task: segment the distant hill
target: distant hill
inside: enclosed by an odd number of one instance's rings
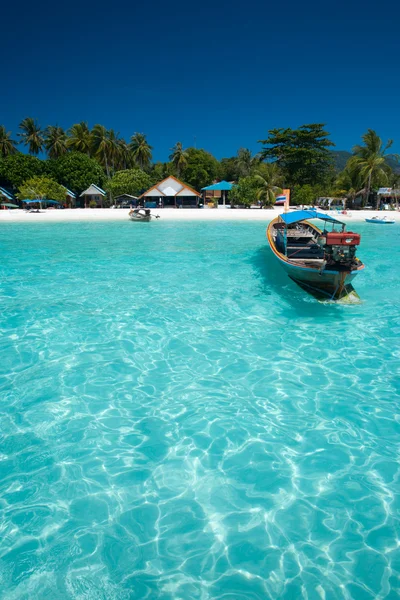
[[[400,165],[396,158],[390,155],[386,157],[386,163],[392,168],[395,173],[400,173]]]
[[[340,151],[332,150],[331,153],[334,159],[334,163],[335,169],[338,172],[342,171],[345,167],[348,160],[352,155],[350,152],[346,151]]]
[[[331,153],[334,159],[334,163],[335,169],[338,172],[342,171],[345,167],[348,160],[352,155],[350,151],[333,151],[332,149]],[[395,173],[400,173],[400,164],[394,156],[388,155],[386,158],[386,162],[388,166],[392,168]]]

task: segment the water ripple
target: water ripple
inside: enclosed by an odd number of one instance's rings
[[[0,233],[5,259],[0,266],[2,313],[0,317],[0,588],[6,600],[76,600],[189,599],[208,600],[295,599],[391,600],[400,596],[399,394],[400,271],[393,255],[390,269],[379,251],[384,236],[392,236],[393,254],[399,254],[396,227],[385,233],[363,227],[362,258],[369,267],[355,283],[364,303],[349,307],[319,304],[294,285],[274,263],[264,244],[264,227],[258,223],[159,223],[144,228],[130,223],[6,224]]]

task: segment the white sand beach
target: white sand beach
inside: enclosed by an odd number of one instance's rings
[[[104,221],[129,221],[129,209],[69,209],[59,210],[49,209],[36,213],[18,209],[12,210],[0,210],[0,223],[15,222],[27,223],[40,222]],[[160,220],[177,221],[259,221],[268,222],[284,211],[281,209],[264,210],[256,209],[232,209],[219,207],[219,209],[175,209],[171,208],[157,209],[152,209],[152,214],[161,216]],[[332,210],[329,214],[344,222],[362,222],[366,218],[370,218],[374,216],[386,217],[400,223],[400,212],[394,211],[384,211],[366,210],[364,211],[349,211],[346,215],[340,214],[336,215]]]

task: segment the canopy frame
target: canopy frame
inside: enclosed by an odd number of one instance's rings
[[[315,210],[303,210],[299,211],[286,213],[284,213],[278,216],[284,222],[286,226],[292,224],[305,220],[312,219],[319,219],[324,221],[331,222],[336,224],[345,225],[345,223],[334,218],[329,215],[319,212]]]

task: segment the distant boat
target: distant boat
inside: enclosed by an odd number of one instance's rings
[[[271,250],[291,279],[308,292],[320,298],[352,302],[360,300],[351,283],[354,278],[364,267],[363,263],[356,257],[356,248],[360,243],[360,234],[345,231],[345,224],[326,214],[313,210],[303,210],[294,212],[284,213],[272,221],[267,229],[267,237]],[[320,229],[313,224],[309,223],[308,219],[319,219],[324,221],[324,230]],[[326,226],[329,222],[332,226],[332,231],[327,231]]]
[[[135,221],[141,221],[148,222],[153,218],[161,218],[157,215],[152,215],[150,209],[146,208],[134,208],[136,209],[132,209],[129,213],[129,216],[130,220]]]
[[[385,215],[384,217],[374,216],[375,217],[365,219],[365,221],[369,223],[384,224],[394,224],[396,220],[392,219],[388,219]]]

